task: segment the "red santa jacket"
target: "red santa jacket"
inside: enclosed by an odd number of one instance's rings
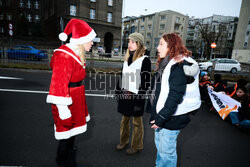
[[[59,140],[60,139],[67,139],[71,137],[84,132],[87,130],[87,126],[86,122],[90,119],[88,112],[85,95],[85,87],[81,84],[73,87],[69,87],[69,84],[74,83],[81,83],[86,75],[85,68],[83,68],[81,61],[79,56],[72,51],[71,49],[64,45],[63,44],[60,48],[56,49],[52,57],[50,65],[52,70],[52,75],[49,93],[47,97],[47,103],[52,103],[52,112],[54,120],[55,126],[55,138]],[[72,119],[73,127],[70,128],[63,125],[58,113],[57,104],[67,105],[72,115]]]

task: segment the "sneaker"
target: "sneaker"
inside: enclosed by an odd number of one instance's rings
[[[116,147],[117,150],[123,150],[126,146],[128,144],[118,144]]]

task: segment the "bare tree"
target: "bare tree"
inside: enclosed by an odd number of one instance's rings
[[[196,22],[196,24],[195,24],[199,31],[200,35],[200,37],[205,44],[205,48],[204,49],[206,57],[206,59],[208,59],[210,58],[211,50],[212,52],[211,46],[210,48],[211,43],[215,42],[216,44],[220,41],[222,41],[222,39],[226,37],[227,33],[227,23],[219,23],[214,21],[210,24],[203,24],[200,22]]]

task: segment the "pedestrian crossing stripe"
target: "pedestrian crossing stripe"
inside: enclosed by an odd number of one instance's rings
[[[0,79],[10,79],[19,80],[23,80],[23,78],[10,77],[0,76]],[[1,167],[1,166],[0,165],[0,167]]]
[[[7,92],[13,92],[28,93],[34,93],[47,94],[50,92],[46,91],[39,91],[27,90],[23,90],[9,89],[0,89],[0,91]],[[96,94],[85,94],[86,96],[99,97],[105,97],[108,95]]]

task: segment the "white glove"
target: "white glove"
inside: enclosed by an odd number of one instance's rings
[[[64,105],[58,104],[55,106],[57,106],[60,119],[64,120],[70,118],[72,116],[70,111],[67,105]]]

